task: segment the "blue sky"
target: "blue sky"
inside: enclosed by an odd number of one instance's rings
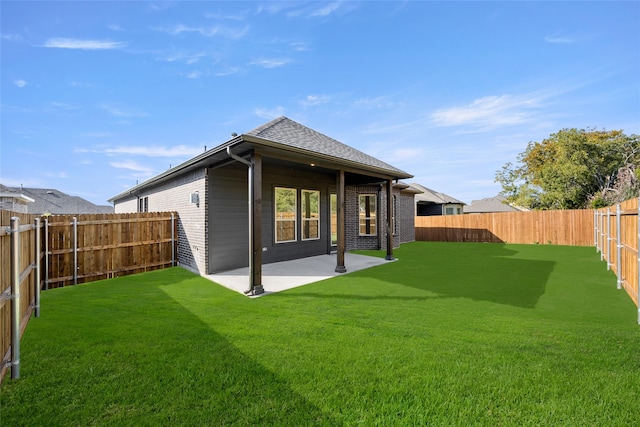
[[[626,134],[640,134],[640,2],[373,2],[369,1],[237,2],[65,2],[1,1],[1,112],[0,183],[11,186],[54,188],[102,204],[120,192],[229,139],[232,132],[244,133],[282,114],[415,175],[413,181],[467,202],[496,195],[501,189],[493,178],[506,162],[514,162],[530,141],[539,141],[564,128],[622,129]]]

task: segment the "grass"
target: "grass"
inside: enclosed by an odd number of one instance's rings
[[[13,381],[7,376],[0,389],[0,425],[136,425],[274,425],[278,426],[339,425],[531,426],[548,425],[613,426],[635,425],[640,417],[640,328],[636,322],[636,307],[624,292],[615,289],[615,278],[592,248],[528,245],[418,242],[401,246],[395,253],[399,261],[253,300],[177,268],[43,292],[41,318],[31,320],[22,342],[21,379]]]

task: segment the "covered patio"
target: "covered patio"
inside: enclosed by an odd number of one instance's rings
[[[247,267],[203,276],[227,288],[252,297],[258,297],[305,285],[344,274],[335,271],[336,259],[336,254],[326,254],[293,260],[266,264],[262,265],[262,284],[264,288],[264,293],[258,294],[247,293],[249,280],[250,269]],[[382,258],[350,253],[346,252],[345,257],[345,262],[349,267],[348,272],[358,271],[391,262]]]

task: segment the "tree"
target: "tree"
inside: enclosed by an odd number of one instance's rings
[[[541,142],[530,142],[525,151],[518,156],[518,167],[508,162],[500,171],[496,172],[496,181],[500,183],[503,189],[501,193],[510,203],[533,209],[570,209],[607,206],[640,195],[640,138],[636,135],[627,136],[620,130],[607,131],[587,130],[580,130],[573,128],[559,131]]]

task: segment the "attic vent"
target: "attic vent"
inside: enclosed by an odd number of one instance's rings
[[[46,193],[49,194],[53,194],[53,191],[51,190],[47,190]]]

